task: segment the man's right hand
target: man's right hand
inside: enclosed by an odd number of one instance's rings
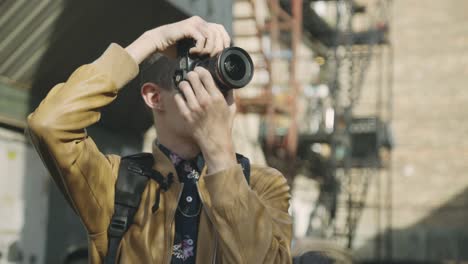
[[[156,52],[160,52],[168,56],[175,56],[175,45],[180,39],[191,38],[196,41],[196,46],[191,49],[190,52],[202,55],[204,54],[213,56],[220,52],[225,48],[229,47],[231,39],[225,29],[221,24],[209,23],[197,16],[178,22],[161,26],[151,30],[147,31],[125,49],[131,55],[137,64],[139,64],[150,55]]]

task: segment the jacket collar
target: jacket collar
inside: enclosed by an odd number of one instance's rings
[[[165,177],[167,177],[171,172],[174,176],[174,181],[178,183],[179,183],[178,177],[176,177],[176,170],[172,162],[160,149],[155,142],[152,145],[152,149],[153,155],[155,162],[153,166],[153,169],[159,172]]]

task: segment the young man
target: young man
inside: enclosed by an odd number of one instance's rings
[[[157,72],[147,71],[142,73],[146,81],[141,88],[143,99],[152,110],[158,138],[153,147],[155,162],[153,169],[166,177],[171,173],[175,175],[173,184],[157,198],[158,183],[152,180],[148,182],[132,224],[120,243],[117,263],[290,263],[291,220],[288,214],[289,200],[289,188],[283,176],[274,169],[256,166],[251,167],[249,185],[246,180],[241,166],[237,164],[231,132],[235,110],[232,90],[225,97],[217,88],[210,73],[206,69],[198,68],[188,74],[188,81],[180,82],[178,91],[166,76],[171,74],[171,60],[166,58],[155,62]],[[230,39],[223,26],[203,21],[200,17],[193,17],[183,21],[159,27],[146,32],[125,49],[114,43],[93,63],[78,68],[67,81],[54,87],[40,105],[28,118],[28,130],[34,144],[47,168],[72,207],[80,217],[88,232],[90,263],[102,263],[108,251],[108,227],[114,211],[114,192],[120,161],[120,156],[102,154],[84,129],[100,120],[99,110],[113,101],[121,88],[138,74],[138,64],[156,52],[173,57],[176,42],[185,38],[196,39],[196,45],[190,53],[214,56],[229,45]],[[158,201],[157,210],[153,207]]]

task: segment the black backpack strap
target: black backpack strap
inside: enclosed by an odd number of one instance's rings
[[[133,222],[134,217],[141,201],[141,196],[146,186],[149,179],[157,181],[160,186],[157,191],[155,204],[152,209],[153,213],[159,208],[160,190],[168,190],[173,180],[173,175],[171,174],[165,177],[156,171],[152,170],[154,159],[152,154],[147,153],[138,154],[122,157],[120,164],[116,186],[115,185],[114,212],[108,230],[108,251],[103,264],[115,264],[119,245],[125,233]],[[245,178],[248,184],[250,183],[250,163],[249,159],[239,154],[236,154],[237,161],[242,167]]]
[[[136,212],[140,203],[142,194],[147,184],[149,178],[142,173],[143,168],[152,168],[154,161],[153,156],[147,152],[139,154],[123,157],[120,163],[118,176],[115,188],[114,212],[108,228],[108,253],[104,260],[104,264],[114,264],[116,260],[118,248],[123,236],[132,223]]]
[[[241,164],[245,178],[248,184],[250,184],[250,163],[249,159],[244,156],[240,154],[236,153],[236,158],[238,163]]]

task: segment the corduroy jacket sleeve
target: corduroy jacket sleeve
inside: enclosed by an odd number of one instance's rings
[[[75,71],[66,82],[56,85],[48,94],[35,111],[28,116],[27,122],[28,126],[27,130],[32,142],[56,183],[70,204],[83,221],[90,234],[105,232],[113,210],[114,188],[119,160],[118,156],[106,156],[101,153],[91,138],[86,134],[86,128],[99,121],[101,108],[111,103],[116,97],[119,90],[138,73],[138,66],[123,48],[115,44],[111,44],[101,57],[92,63],[82,66]]]
[[[289,187],[283,175],[278,171],[272,168],[252,166],[250,187],[246,181],[241,166],[237,165],[226,170],[207,176],[201,176],[199,183],[199,191],[210,219],[215,227],[218,238],[218,245],[222,254],[217,258],[223,263],[291,263],[290,247],[292,232],[292,221],[288,212],[290,196]]]

